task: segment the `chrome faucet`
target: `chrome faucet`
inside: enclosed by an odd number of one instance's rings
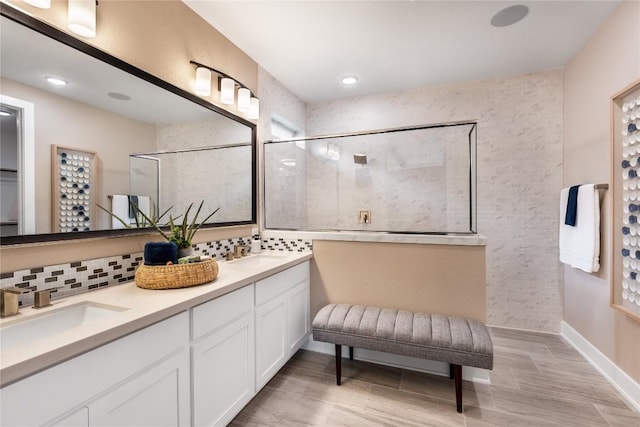
[[[24,292],[22,289],[15,287],[6,288],[0,289],[0,317],[7,317],[19,314],[19,295]]]

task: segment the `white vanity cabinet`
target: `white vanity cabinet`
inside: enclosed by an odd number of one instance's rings
[[[0,389],[0,426],[37,426],[41,425],[78,426],[171,425],[190,426],[189,396],[188,313],[184,312],[24,379]]]
[[[192,309],[193,341],[191,349],[192,359],[192,381],[193,425],[200,426],[227,425],[254,396],[255,387],[254,342],[254,286],[250,285],[196,307]]]
[[[283,271],[200,304],[178,314],[23,379],[0,389],[0,426],[185,426],[215,426],[228,424],[304,343],[310,332],[309,305],[309,262],[305,261]]]
[[[278,371],[300,347],[308,337],[310,328],[309,311],[309,262],[305,262],[294,267],[257,282],[255,291],[256,301],[255,317],[256,329],[256,391],[260,390]]]

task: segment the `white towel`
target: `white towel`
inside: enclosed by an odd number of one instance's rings
[[[111,203],[111,212],[125,222],[134,226],[136,225],[135,218],[130,216],[129,203],[129,195],[113,195]],[[138,208],[148,216],[150,213],[150,198],[146,196],[138,196]],[[116,218],[112,217],[112,229],[122,229],[126,227]]]
[[[593,183],[579,186],[577,201],[576,226],[565,225],[565,217],[569,188],[562,189],[560,197],[559,255],[560,261],[573,267],[590,273],[599,271],[600,231],[600,216],[599,195]]]

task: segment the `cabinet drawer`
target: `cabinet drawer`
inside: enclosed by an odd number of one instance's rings
[[[256,282],[255,303],[258,306],[283,293],[297,284],[309,279],[309,262],[307,261],[303,263],[264,279]]]
[[[195,340],[210,332],[215,330],[239,317],[245,313],[253,309],[254,293],[254,285],[252,284],[215,299],[202,304],[192,309],[192,339]]]

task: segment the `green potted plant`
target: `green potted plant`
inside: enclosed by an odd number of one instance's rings
[[[189,214],[193,206],[193,202],[189,205],[184,214],[174,218],[170,213],[168,224],[169,228],[168,232],[162,229],[162,226],[139,210],[137,206],[135,208],[144,220],[152,226],[169,242],[174,242],[178,247],[178,258],[189,255],[193,252],[192,244],[192,240],[195,234],[203,224],[213,216],[220,208],[216,209],[212,212],[202,221],[198,223],[198,217],[203,206],[204,199],[200,204],[191,221],[189,221]],[[180,217],[182,217],[182,221],[176,222]]]

